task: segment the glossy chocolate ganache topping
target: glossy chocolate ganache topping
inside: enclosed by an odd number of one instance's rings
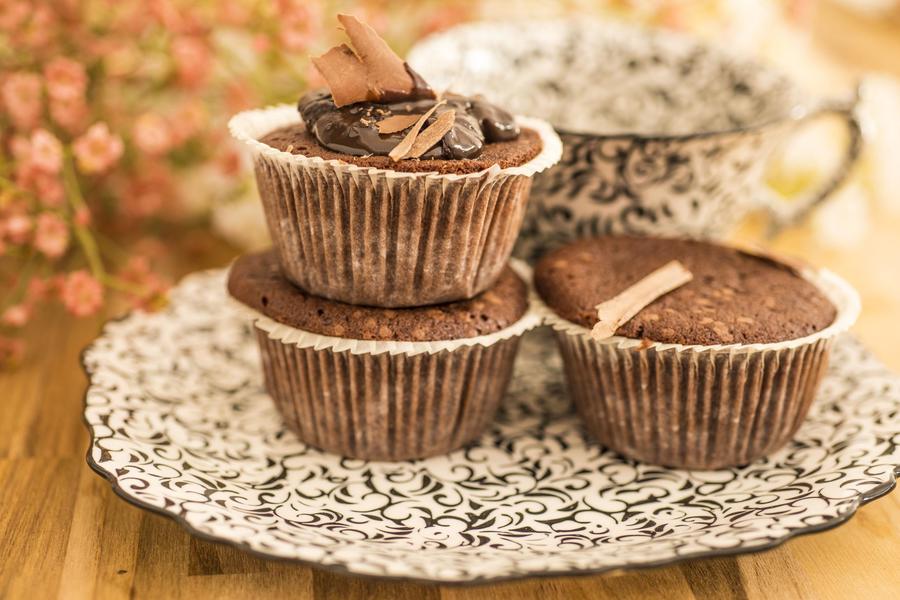
[[[436,145],[421,154],[421,158],[456,159],[474,158],[480,155],[485,143],[508,141],[519,137],[519,128],[512,115],[481,98],[447,95],[439,105],[436,99],[419,99],[388,103],[362,102],[337,108],[328,90],[318,90],[306,94],[299,100],[298,109],[309,132],[324,146],[334,151],[356,156],[369,155],[388,155],[407,135],[415,120],[402,130],[382,134],[378,124],[395,115],[421,116],[437,105],[433,113],[424,122],[422,130],[426,130],[445,112],[454,111],[452,125]]]
[[[486,143],[510,141],[519,137],[519,128],[512,115],[481,98],[446,94],[440,100],[425,81],[391,50],[389,46],[368,26],[349,15],[338,15],[339,19],[354,48],[342,44],[313,59],[314,64],[326,81],[329,89],[308,92],[299,100],[298,109],[308,131],[323,146],[333,151],[355,156],[382,155],[398,160],[409,158],[440,159],[472,159],[480,155]]]

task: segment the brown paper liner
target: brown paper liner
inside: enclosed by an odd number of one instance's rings
[[[599,344],[587,338],[555,331],[563,357],[568,386],[576,408],[588,432],[602,444],[630,457],[646,462],[681,468],[713,469],[746,464],[786,444],[804,420],[826,368],[833,339],[823,339],[810,345],[777,350],[741,353],[710,353],[618,347],[612,344]]]
[[[354,178],[350,173],[305,167],[262,156],[255,163],[256,178],[268,224],[285,276],[310,293],[346,303],[385,307],[419,306],[471,298],[493,285],[510,256],[523,219],[532,180],[522,175],[498,177],[486,182],[478,179],[459,179],[443,184],[426,177],[389,179],[384,177]]]
[[[671,467],[698,469],[714,469],[747,464],[787,444],[806,416],[827,366],[830,350],[837,335],[847,330],[855,322],[860,310],[859,296],[847,282],[825,270],[808,270],[801,274],[824,292],[838,310],[833,324],[803,338],[772,343],[705,346],[655,343],[619,337],[597,340],[591,337],[590,330],[563,319],[537,299],[536,310],[554,330],[561,352],[570,394],[588,433],[602,444],[632,458]]]
[[[349,351],[338,352],[328,349],[303,348],[271,338],[266,331],[256,328],[261,353],[266,387],[289,427],[307,444],[345,456],[371,460],[402,460],[420,458],[447,453],[479,437],[492,420],[510,379],[520,336],[500,340],[488,346],[478,344],[432,353],[404,354],[354,354]]]
[[[257,140],[268,131],[299,121],[295,107],[283,106],[237,114],[230,122],[231,133],[253,151],[257,183],[270,232],[286,277],[308,292],[342,302],[389,308],[433,304],[471,298],[493,285],[510,256],[523,219],[533,175],[557,162],[562,152],[560,139],[546,122],[522,117],[517,120],[540,134],[543,147],[535,158],[517,167],[489,169],[471,174],[402,173],[397,171],[356,166],[340,161],[294,155],[274,149]]]

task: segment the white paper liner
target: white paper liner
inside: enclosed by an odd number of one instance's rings
[[[250,320],[254,326],[266,332],[269,339],[303,348],[311,348],[315,350],[329,349],[335,352],[348,351],[354,355],[367,354],[378,355],[386,352],[391,355],[404,354],[411,356],[423,353],[433,354],[444,351],[452,351],[461,347],[479,345],[487,347],[500,341],[523,335],[527,331],[540,326],[543,321],[542,313],[536,310],[536,296],[531,285],[531,269],[525,262],[512,258],[509,262],[511,268],[523,279],[528,287],[528,308],[523,316],[510,326],[490,334],[469,338],[418,342],[398,341],[361,340],[322,335],[292,327],[278,322],[228,296],[229,301],[236,310]]]
[[[855,289],[841,277],[826,269],[814,269],[810,268],[803,271],[800,275],[821,290],[835,307],[837,314],[831,325],[819,331],[804,337],[779,342],[746,344],[690,345],[671,343],[649,342],[644,340],[615,336],[598,341],[590,337],[591,330],[560,317],[535,294],[534,299],[534,310],[542,316],[546,324],[559,331],[572,335],[583,335],[600,345],[613,345],[624,349],[638,346],[659,351],[673,350],[677,352],[728,352],[732,353],[782,350],[813,344],[822,339],[832,338],[848,330],[858,318],[861,308],[860,298]]]
[[[340,172],[350,173],[354,177],[383,175],[389,178],[417,178],[422,177],[452,181],[462,179],[487,177],[486,181],[500,175],[518,175],[531,176],[548,168],[560,160],[562,153],[562,142],[551,125],[543,120],[516,115],[515,119],[519,125],[536,131],[542,140],[542,149],[533,159],[519,166],[503,168],[495,165],[485,170],[466,174],[412,173],[354,165],[335,159],[326,160],[320,157],[309,157],[282,151],[260,142],[259,138],[278,128],[303,123],[296,106],[283,104],[266,108],[245,111],[233,116],[227,125],[233,137],[247,145],[254,154],[295,164],[317,168],[326,165]]]

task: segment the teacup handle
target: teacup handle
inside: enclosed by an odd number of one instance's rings
[[[848,132],[847,146],[842,159],[832,174],[805,198],[796,202],[787,203],[777,200],[773,195],[763,195],[763,203],[772,215],[768,233],[770,237],[775,235],[784,229],[802,221],[817,207],[839,188],[848,177],[859,157],[863,147],[863,130],[856,112],[859,99],[858,88],[852,99],[844,101],[833,101],[825,103],[800,118],[798,123],[831,116],[838,116],[845,122]]]

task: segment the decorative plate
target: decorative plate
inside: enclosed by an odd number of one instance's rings
[[[891,490],[900,467],[900,382],[850,337],[841,338],[835,349],[830,372],[809,417],[791,446],[744,468],[706,472],[673,470],[631,461],[586,441],[569,405],[556,351],[547,332],[535,332],[524,339],[513,383],[493,428],[477,444],[445,456],[413,462],[377,463],[345,459],[307,447],[286,430],[263,388],[256,343],[248,327],[225,300],[223,271],[192,274],[173,291],[170,308],[159,314],[135,314],[109,325],[83,356],[90,379],[84,414],[92,436],[87,462],[127,501],[174,518],[194,534],[270,557],[292,559],[350,573],[441,582],[470,582],[539,575],[578,573],[657,565],[681,559],[766,549],[798,534],[821,530],[847,520],[860,505]]]

